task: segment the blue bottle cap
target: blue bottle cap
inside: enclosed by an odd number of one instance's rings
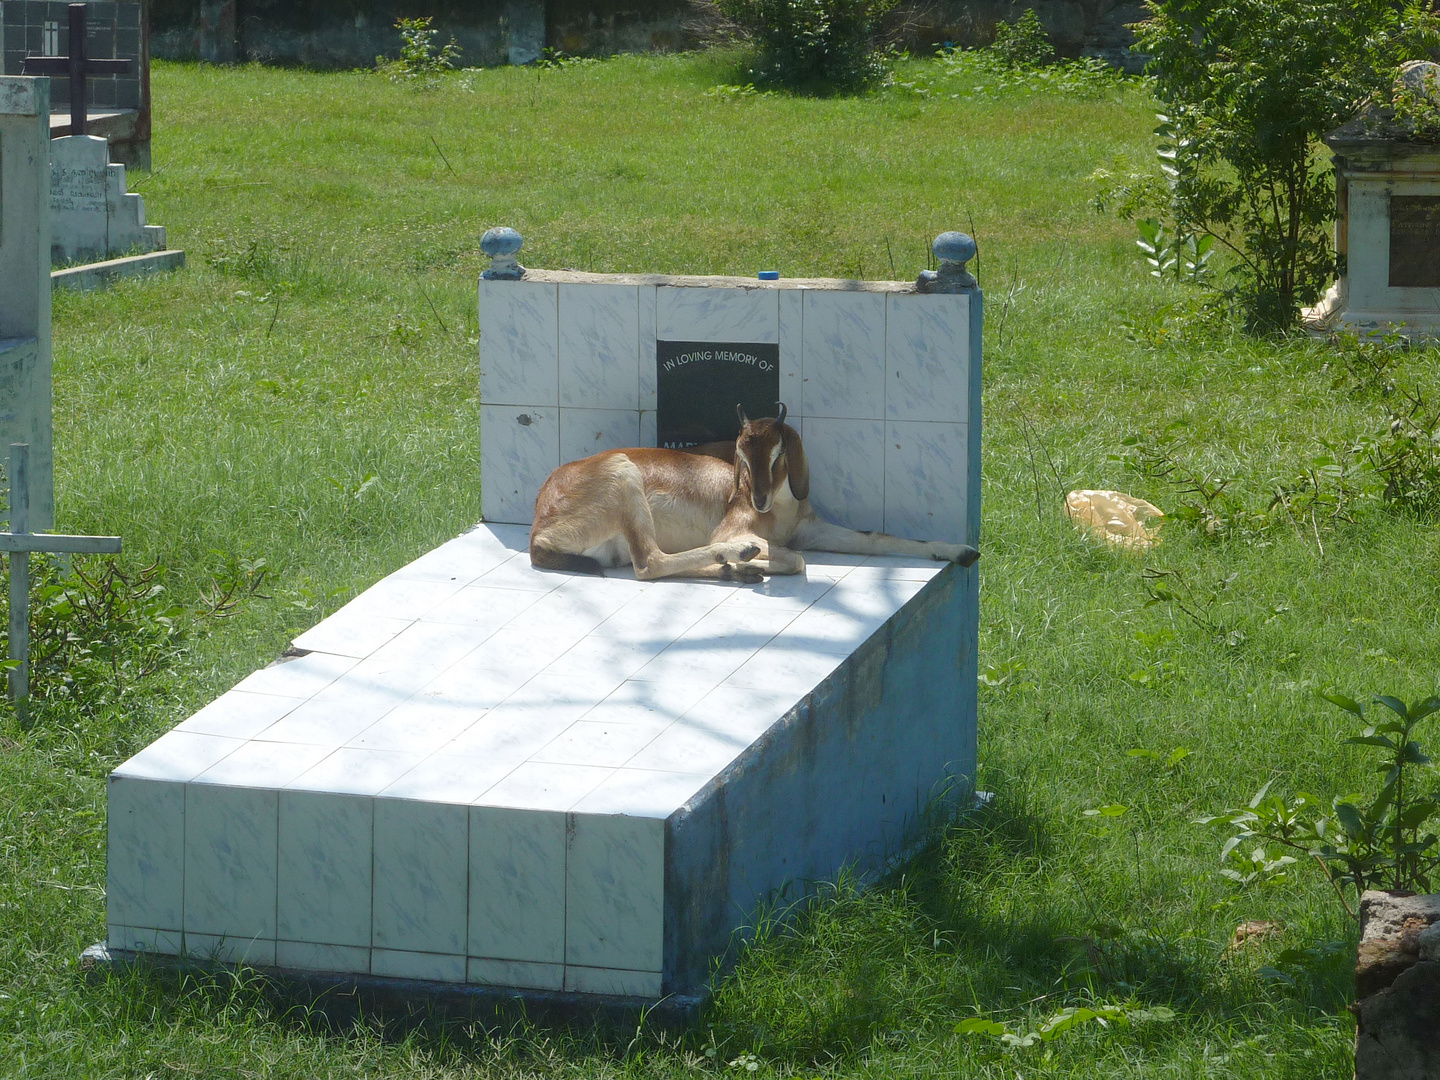
[[[763,270],[758,272],[758,279],[770,281],[778,280],[780,276],[779,272],[775,270]]]

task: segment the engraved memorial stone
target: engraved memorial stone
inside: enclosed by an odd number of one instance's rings
[[[1414,287],[1429,288],[1440,287],[1440,195],[1418,196],[1396,196],[1390,198],[1390,240],[1389,285],[1393,287]]]
[[[740,428],[735,405],[741,405],[747,414],[754,417],[772,415],[779,396],[779,346],[775,343],[712,343],[657,340],[657,446],[673,448],[685,448],[717,440],[734,440]]]

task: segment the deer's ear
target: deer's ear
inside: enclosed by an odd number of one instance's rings
[[[749,422],[748,418],[743,408],[743,404],[737,402],[737,415],[742,427]]]
[[[782,446],[786,457],[788,474],[788,482],[792,492],[797,501],[805,501],[808,497],[810,482],[808,466],[800,435],[788,426],[782,426]]]

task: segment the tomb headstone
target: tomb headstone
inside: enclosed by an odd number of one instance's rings
[[[1370,336],[1397,332],[1414,339],[1440,338],[1440,142],[1394,116],[1391,110],[1372,105],[1324,138],[1334,155],[1337,195],[1335,243],[1339,278],[1320,303],[1304,313],[1305,324],[1314,331],[1348,330]],[[1425,60],[1406,64],[1400,77],[1403,84],[1440,102],[1440,65]]]
[[[479,284],[482,524],[394,573],[294,641],[293,648],[112,772],[108,784],[107,943],[86,952],[95,962],[127,964],[148,953],[277,967],[286,979],[386,993],[592,995],[675,1000],[701,990],[761,907],[796,901],[847,868],[863,881],[888,871],[968,796],[976,765],[978,570],[934,561],[807,552],[805,573],[742,588],[711,582],[563,574],[534,568],[526,548],[537,487],[555,466],[602,449],[657,444],[667,343],[709,353],[726,383],[716,402],[734,418],[735,396],[765,358],[778,356],[777,396],[805,441],[814,501],[832,521],[927,539],[979,540],[981,295],[961,263],[975,251],[968,236],[937,240],[941,271],[920,283],[593,274],[520,268],[518,233],[495,229],[481,244],[497,261]]]
[[[97,261],[128,254],[161,251],[166,247],[165,227],[147,224],[142,196],[126,191],[126,167],[108,161],[107,140],[95,136],[79,135],[53,139],[51,151],[51,258],[54,265]]]
[[[29,523],[33,529],[48,529],[53,523],[53,492],[51,398],[51,321],[49,179],[49,79],[0,76],[0,446],[22,441],[30,446]]]

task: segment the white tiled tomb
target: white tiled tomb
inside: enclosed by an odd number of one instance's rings
[[[109,780],[108,940],[112,949],[195,954],[281,967],[648,997],[696,987],[758,904],[778,889],[831,878],[847,860],[873,867],[913,839],[925,801],[974,772],[974,729],[961,687],[974,685],[973,643],[964,631],[974,572],[932,562],[811,554],[807,575],[750,586],[575,576],[531,569],[524,526],[482,525],[393,574],[296,640],[296,652],[257,672],[114,771]]]
[[[976,544],[979,519],[980,295],[919,295],[904,283],[784,282],[533,273],[524,280],[481,283],[482,524],[395,572],[295,640],[291,654],[252,675],[117,769],[109,779],[108,942],[112,950],[191,954],[264,966],[532,990],[653,997],[699,989],[764,903],[797,898],[847,867],[873,872],[923,834],[927,809],[959,797],[975,773],[978,570],[925,561],[806,553],[807,572],[750,586],[678,580],[638,582],[628,570],[600,578],[532,569],[526,549],[535,492],[556,464],[618,445],[655,445],[656,339],[778,342],[781,392],[807,445],[816,508],[843,525]]]

